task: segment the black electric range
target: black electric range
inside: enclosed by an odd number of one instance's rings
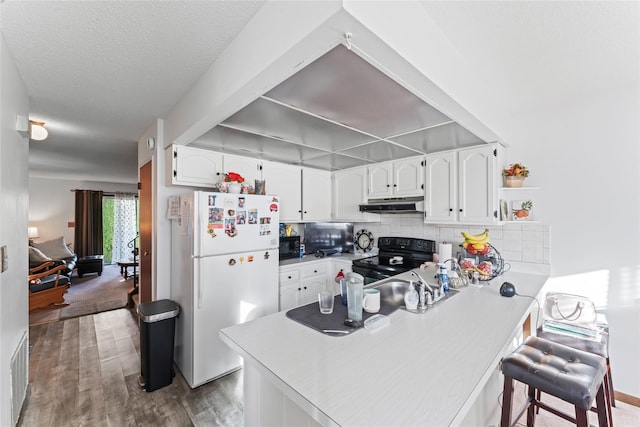
[[[378,240],[378,247],[379,251],[378,256],[353,260],[352,267],[353,272],[360,274],[365,278],[365,284],[384,279],[418,267],[425,262],[432,261],[435,250],[435,241],[422,239],[393,237],[380,237]]]

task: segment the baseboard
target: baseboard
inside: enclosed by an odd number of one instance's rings
[[[622,402],[633,406],[640,407],[640,398],[635,396],[630,395],[617,391],[615,391],[615,399]]]

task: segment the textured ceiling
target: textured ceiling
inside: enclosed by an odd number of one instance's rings
[[[46,122],[50,137],[42,143],[30,142],[30,172],[32,176],[63,176],[67,178],[115,182],[137,182],[137,141],[158,117],[164,117],[261,7],[262,1],[241,2],[165,1],[118,2],[114,1],[6,1],[1,4],[1,31],[30,94],[30,118]]]
[[[77,179],[119,182],[136,182],[137,141],[157,117],[165,117],[167,113],[255,14],[263,3],[234,1],[143,1],[139,2],[93,1],[28,1],[6,0],[0,3],[0,28],[30,94],[31,118],[46,121],[51,136],[43,143],[30,143],[30,171],[33,176],[58,176]],[[493,89],[495,98],[504,104],[504,116],[508,117],[547,105],[555,107],[565,100],[627,86],[640,74],[631,60],[639,54],[633,46],[640,36],[638,25],[639,2],[580,2],[426,1],[420,3],[470,67]]]

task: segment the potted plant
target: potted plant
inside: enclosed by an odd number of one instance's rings
[[[224,175],[223,181],[227,184],[227,189],[229,193],[233,193],[240,194],[242,187],[242,183],[244,182],[244,178],[240,174],[233,172],[229,172]]]
[[[504,182],[506,187],[517,188],[522,187],[525,178],[529,176],[529,171],[526,166],[520,163],[515,163],[510,165],[508,169],[503,169],[502,174],[504,178]]]

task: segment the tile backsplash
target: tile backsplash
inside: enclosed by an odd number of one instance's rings
[[[544,224],[537,224],[523,222],[484,226],[480,225],[449,224],[445,225],[424,224],[422,214],[389,214],[381,216],[381,221],[374,223],[354,223],[354,230],[367,229],[371,231],[375,238],[377,247],[377,238],[387,236],[420,238],[433,240],[439,243],[446,242],[454,245],[453,253],[462,250],[460,246],[464,239],[460,233],[464,231],[473,234],[481,233],[485,228],[489,228],[490,242],[500,253],[505,261],[521,262],[536,264],[550,264],[549,226]]]

